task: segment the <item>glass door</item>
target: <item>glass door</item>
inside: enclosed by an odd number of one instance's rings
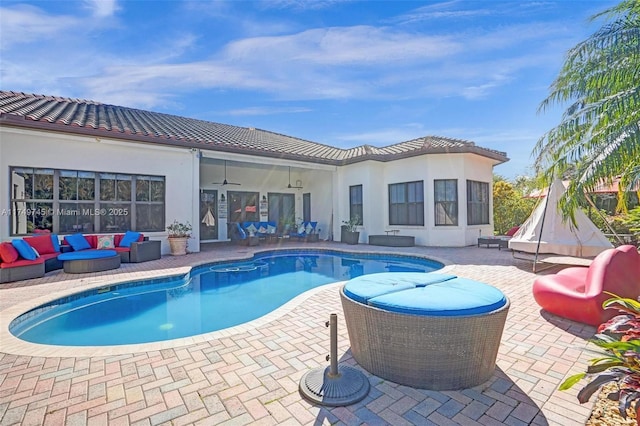
[[[247,221],[259,221],[259,217],[257,209],[257,202],[259,194],[258,192],[242,192],[238,191],[234,192],[229,191],[228,194],[228,212],[229,222],[239,222],[241,223]]]
[[[268,193],[269,212],[268,216],[268,220],[276,223],[278,227],[278,231],[284,234],[288,231],[287,227],[294,226],[295,222],[295,194],[279,193]]]
[[[218,192],[217,190],[201,190],[200,195],[200,204],[199,208],[200,214],[200,241],[213,240],[217,240],[218,238],[217,200]]]

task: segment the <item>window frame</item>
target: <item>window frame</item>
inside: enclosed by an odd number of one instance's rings
[[[434,190],[433,194],[434,200],[434,226],[459,226],[459,208],[458,185],[458,179],[434,179]],[[438,206],[445,205],[443,208],[445,218],[450,218],[449,211],[447,208],[448,205],[452,205],[454,219],[452,223],[440,223],[439,220],[440,215],[438,212]],[[441,192],[437,187],[439,183],[445,183],[444,193],[445,191],[445,200],[440,200],[438,197]],[[447,191],[446,184],[453,182],[453,199],[448,199],[449,191]]]
[[[486,225],[490,224],[490,202],[489,183],[480,181],[471,180],[467,180],[467,225]],[[475,218],[474,216],[476,211],[480,211],[480,218]]]
[[[10,236],[30,235],[36,228],[46,229],[55,234],[67,234],[75,232],[94,233],[111,233],[132,230],[142,232],[161,232],[165,230],[166,194],[166,176],[129,174],[84,170],[77,170],[22,166],[9,166],[9,182],[11,213],[9,228]],[[114,200],[103,200],[101,194],[101,176],[126,176],[130,182],[129,200],[118,199],[114,191]],[[152,179],[162,183],[160,200],[136,202],[135,187],[137,178]],[[154,205],[162,217],[155,222],[159,225],[155,228],[138,228],[136,213],[136,204]],[[51,196],[45,199],[34,198],[35,187],[38,183],[36,177],[42,175],[51,175]],[[120,223],[119,229],[107,229],[101,224],[106,215],[110,215]],[[80,195],[80,185],[82,179],[86,188],[91,186],[88,181],[94,180],[92,198]],[[19,176],[22,183],[22,194],[17,194],[19,187],[14,180]],[[69,191],[68,185],[75,180],[75,190]],[[67,190],[61,194],[63,184]],[[19,232],[24,225],[24,232]],[[29,189],[32,194],[27,194]],[[18,224],[23,221],[23,225]]]
[[[424,180],[414,181],[388,184],[388,204],[389,226],[425,226],[424,195]],[[401,195],[403,201],[399,202],[392,202]],[[415,219],[411,220],[412,212]],[[411,200],[412,196],[416,199]],[[395,217],[399,215],[404,217]],[[415,189],[419,186],[419,190]]]
[[[361,184],[349,186],[349,220],[353,219],[358,214],[358,220],[356,225],[363,226],[363,185]]]

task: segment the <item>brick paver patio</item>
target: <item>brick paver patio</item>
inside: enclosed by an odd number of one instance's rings
[[[350,355],[348,337],[342,316],[337,284],[325,286],[298,298],[280,310],[246,326],[179,341],[122,348],[57,348],[23,343],[7,335],[8,323],[15,313],[53,297],[115,281],[186,272],[188,266],[222,259],[241,258],[274,246],[242,247],[219,244],[202,252],[140,264],[123,264],[120,270],[73,276],[58,270],[40,279],[0,285],[0,425],[220,425],[310,425],[314,424],[377,425],[584,425],[593,404],[580,405],[575,397],[577,389],[562,393],[556,389],[565,376],[583,370],[593,354],[585,350],[594,329],[540,312],[530,292],[534,276],[529,263],[513,259],[510,252],[484,248],[410,248],[394,249],[364,245],[352,246],[336,243],[298,244],[305,247],[321,247],[368,251],[385,251],[421,255],[445,261],[447,272],[492,284],[502,290],[512,301],[499,353],[496,371],[491,380],[477,387],[459,391],[436,392],[400,386],[366,373],[372,385],[369,395],[356,405],[334,408],[315,406],[302,398],[298,391],[299,378],[311,368],[328,365],[329,337],[325,324],[331,313],[338,313],[340,362],[358,366]]]

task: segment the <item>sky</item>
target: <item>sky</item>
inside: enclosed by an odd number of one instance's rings
[[[199,1],[22,1],[0,0],[0,89],[84,99],[246,127],[253,127],[342,148],[364,145],[383,146],[432,135],[469,140],[483,147],[505,152],[511,160],[494,168],[494,172],[509,179],[533,174],[533,149],[538,138],[559,123],[566,104],[538,111],[560,69],[568,50],[597,30],[603,21],[589,21],[589,17],[617,3],[609,0],[555,1],[345,1],[341,0]]]

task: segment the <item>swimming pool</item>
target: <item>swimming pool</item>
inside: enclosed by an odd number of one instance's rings
[[[86,291],[47,303],[29,311],[11,322],[9,329],[13,335],[28,342],[54,345],[77,346],[100,346],[155,342],[197,335],[230,327],[256,319],[278,308],[296,296],[316,287],[366,274],[389,271],[429,272],[442,268],[441,263],[421,258],[372,254],[354,254],[335,251],[282,250],[256,254],[250,261],[214,263],[196,267],[186,276],[131,282]]]

